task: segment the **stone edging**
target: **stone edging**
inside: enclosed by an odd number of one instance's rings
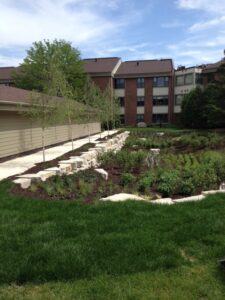
[[[73,156],[68,160],[60,161],[57,167],[49,168],[39,172],[35,174],[30,174],[18,175],[16,180],[12,181],[15,183],[20,185],[23,189],[29,188],[32,182],[45,181],[49,178],[56,175],[60,175],[67,174],[69,175],[92,167],[98,167],[98,160],[97,162],[98,155],[106,152],[111,151],[118,152],[124,145],[126,140],[129,135],[129,131],[125,131],[104,142],[95,142],[96,146],[83,153],[79,156]]]

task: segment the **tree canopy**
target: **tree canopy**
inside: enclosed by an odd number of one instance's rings
[[[67,42],[63,40],[55,40],[51,42],[47,40],[42,41],[34,42],[31,48],[27,51],[27,55],[23,62],[19,67],[19,71],[15,72],[13,76],[14,78],[16,87],[25,89],[30,90],[35,90],[39,92],[45,92],[45,88],[47,83],[51,80],[51,69],[53,65],[58,67],[64,76],[66,80],[73,89],[74,90],[78,91],[82,89],[84,85],[86,79],[86,75],[84,71],[83,64],[80,57],[80,53],[78,49],[72,47],[71,43]]]
[[[198,87],[185,96],[184,100],[182,104],[181,122],[183,126],[191,128],[220,128],[225,127],[225,63],[223,63],[218,71],[218,79],[214,83],[210,84],[204,89]]]

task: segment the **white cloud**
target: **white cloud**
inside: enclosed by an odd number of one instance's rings
[[[205,21],[201,22],[198,22],[192,25],[189,29],[190,32],[194,32],[197,31],[209,29],[216,26],[222,26],[220,25],[225,24],[225,16],[223,16],[221,17],[209,20],[204,22]]]
[[[18,1],[16,6],[12,5],[14,1],[4,1],[0,3],[0,34],[1,46],[9,47],[10,46],[29,46],[34,40],[61,38],[72,41],[73,43],[78,44],[85,42],[91,39],[98,39],[104,37],[109,32],[113,32],[121,25],[105,18],[90,7],[84,9],[85,3],[84,1],[78,9],[67,9],[67,5],[74,5],[78,4],[79,0],[70,1],[68,0],[48,0]],[[21,9],[18,5],[18,2],[21,2]],[[28,5],[26,9],[23,8],[26,3]],[[93,0],[91,5],[94,5]],[[111,1],[110,3],[115,3]]]
[[[200,10],[205,11],[210,13],[223,14],[225,11],[225,1],[223,0],[178,0],[176,1],[179,8],[186,9]]]

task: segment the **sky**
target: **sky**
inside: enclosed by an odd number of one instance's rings
[[[222,58],[225,47],[225,0],[0,0],[0,66],[18,66],[26,55],[26,50],[30,48],[33,42],[45,39],[64,39],[80,50],[82,58],[117,56],[124,60],[173,58],[175,66],[182,65],[190,66],[205,63],[216,62]]]

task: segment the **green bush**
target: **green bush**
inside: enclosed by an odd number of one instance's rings
[[[143,193],[150,189],[154,183],[155,181],[155,177],[153,173],[146,173],[148,174],[144,174],[146,175],[140,179],[138,183],[138,190],[139,192],[143,192]]]
[[[176,193],[179,187],[180,181],[180,172],[177,170],[172,170],[168,171],[163,171],[159,178],[158,183],[158,191],[165,197],[171,196]]]
[[[124,186],[128,186],[132,184],[135,180],[135,176],[131,175],[133,174],[127,173],[123,173],[121,176],[121,184]]]

